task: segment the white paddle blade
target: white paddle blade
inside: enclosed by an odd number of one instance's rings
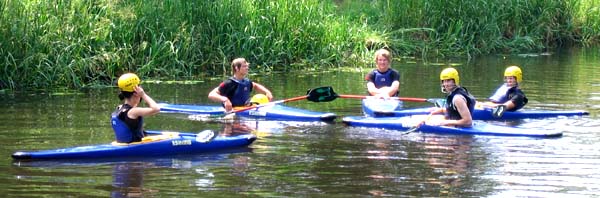
[[[210,130],[206,130],[199,132],[196,136],[196,141],[201,143],[205,143],[210,141],[211,140],[212,140],[215,135],[214,131]]]

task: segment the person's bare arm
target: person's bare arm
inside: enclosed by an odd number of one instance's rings
[[[448,120],[444,121],[443,125],[463,126],[467,127],[472,125],[472,118],[471,114],[467,105],[466,99],[461,95],[457,95],[453,98],[453,102],[462,119],[458,120]]]
[[[142,99],[149,106],[147,107],[136,107],[131,109],[128,114],[129,117],[134,119],[139,117],[142,116],[147,116],[156,114],[160,112],[160,108],[156,102],[148,95],[145,92],[142,87],[138,86],[137,85],[134,89],[135,94],[139,95]]]
[[[226,111],[231,111],[233,108],[231,101],[225,96],[221,95],[219,91],[219,87],[215,87],[210,93],[209,91],[208,98],[211,100],[215,102],[218,102],[223,104]]]
[[[272,102],[273,96],[270,90],[268,89],[264,86],[258,83],[253,82],[253,86],[257,92],[264,93],[262,94],[266,95],[270,102],[271,100]]]
[[[400,84],[399,81],[394,81],[388,90],[386,90],[388,95],[388,96],[392,97],[393,96],[398,92]]]

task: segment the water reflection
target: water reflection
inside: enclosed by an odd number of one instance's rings
[[[365,177],[370,181],[369,189],[363,189],[371,195],[378,196],[405,195],[455,197],[484,196],[493,189],[496,184],[493,180],[482,176],[486,169],[494,169],[493,165],[482,165],[482,163],[492,162],[496,160],[493,156],[489,155],[489,151],[482,149],[477,140],[477,136],[461,135],[444,135],[421,133],[417,132],[406,134],[400,131],[378,129],[349,128],[345,130],[349,138],[362,140],[364,145],[356,145],[355,147],[364,148],[365,158],[365,166],[372,168],[361,171],[366,173]],[[400,189],[396,186],[407,187]]]
[[[431,183],[439,185],[441,196],[458,196],[460,191],[457,189],[463,189],[467,183],[465,183],[465,177],[473,157],[471,155],[472,151],[473,136],[432,136],[426,135],[422,137],[423,147],[423,155],[428,165],[432,168],[433,172],[438,173],[437,178],[431,178]]]
[[[118,164],[114,165],[113,170],[113,189],[111,193],[111,197],[144,197],[145,191],[148,192],[152,192],[147,189],[143,190],[143,184],[144,170],[147,165],[142,162],[132,162],[130,163]],[[147,193],[145,196],[150,196]]]
[[[220,134],[224,136],[232,136],[251,133],[257,130],[258,126],[257,127],[257,122],[238,120],[234,120],[230,122],[223,123],[222,131]]]

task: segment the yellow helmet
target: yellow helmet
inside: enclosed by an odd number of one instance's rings
[[[440,74],[440,80],[443,80],[454,79],[456,85],[459,85],[460,77],[459,79],[459,74],[457,70],[453,68],[445,68]]]
[[[121,75],[118,80],[118,87],[122,90],[120,91],[132,92],[134,91],[134,87],[138,85],[139,85],[140,81],[139,77],[135,74],[131,73],[127,73],[122,75]]]
[[[268,97],[266,95],[262,94],[257,94],[253,96],[250,101],[251,104],[255,104],[259,105],[268,103],[269,101]]]
[[[505,69],[504,75],[505,77],[510,76],[514,76],[516,79],[518,84],[519,83],[522,81],[522,73],[521,69],[517,66],[511,66]]]

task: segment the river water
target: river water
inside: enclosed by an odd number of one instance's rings
[[[425,134],[417,132],[405,134],[400,131],[346,127],[338,120],[334,123],[242,120],[234,124],[248,127],[260,138],[247,148],[217,153],[137,159],[27,162],[13,161],[9,155],[18,150],[37,150],[106,143],[113,140],[113,133],[109,123],[109,114],[118,103],[116,88],[93,89],[71,94],[62,94],[39,92],[0,93],[0,143],[0,192],[5,197],[202,197],[319,197],[324,196],[347,197],[378,196],[439,197],[592,197],[600,195],[600,85],[600,55],[597,49],[573,49],[541,54],[494,55],[470,61],[441,62],[404,59],[394,61],[394,67],[402,73],[401,97],[439,98],[443,96],[439,89],[439,73],[446,65],[455,65],[461,74],[461,84],[466,87],[478,98],[488,97],[501,82],[504,68],[509,65],[520,65],[525,73],[522,87],[530,100],[527,109],[588,110],[591,116],[507,121],[494,121],[495,124],[538,129],[558,129],[564,132],[564,137],[545,139],[517,137],[473,136]],[[253,75],[252,79],[268,86],[279,100],[304,95],[307,89],[322,86],[333,86],[338,94],[365,94],[363,76],[369,69],[345,69],[327,72],[300,72],[285,74]],[[207,80],[199,83],[144,83],[144,88],[156,101],[187,104],[211,104],[205,94],[221,80]],[[232,127],[231,123],[197,121],[181,114],[161,114],[146,118],[146,129],[156,129],[195,132],[210,129],[223,132]],[[286,105],[307,109],[337,113],[340,117],[362,114],[359,99],[338,99],[328,103],[301,101],[291,102]],[[426,106],[430,104],[404,102],[404,108]]]

